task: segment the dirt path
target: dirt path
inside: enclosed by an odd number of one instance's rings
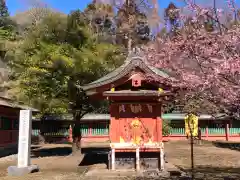
[[[209,144],[199,145],[195,145],[194,148],[194,157],[196,166],[212,166],[217,167],[221,166],[230,167],[239,167],[240,169],[240,151],[238,151],[222,148],[218,148],[208,143]],[[168,160],[177,165],[185,167],[189,167],[191,161],[190,160],[190,144],[185,141],[186,142],[176,142],[166,143],[165,147],[165,151]]]
[[[47,145],[42,148],[38,148],[33,150],[32,156],[31,163],[39,165],[40,169],[40,172],[28,175],[24,177],[7,177],[6,175],[7,171],[6,171],[8,166],[12,165],[16,165],[16,160],[17,159],[13,160],[6,158],[1,158],[0,161],[0,179],[3,180],[33,180],[31,179],[38,180],[75,180],[79,179],[79,178],[86,168],[86,167],[79,168],[78,165],[82,158],[83,157],[76,157],[69,155],[71,151],[71,146],[69,145]],[[41,157],[38,156],[43,156]]]
[[[224,148],[219,148],[214,146],[210,143],[206,143],[206,144],[194,146],[194,162],[196,171],[200,174],[200,177],[206,176],[207,180],[211,176],[221,179],[220,177],[232,177],[240,179],[240,151],[232,150]],[[190,149],[190,143],[186,142],[176,142],[166,143],[165,148],[166,155],[168,161],[186,170],[189,170],[191,166]]]
[[[85,180],[86,178],[81,176],[86,169],[86,166],[78,167],[78,164],[82,157],[77,158],[69,155],[71,151],[71,145],[47,145],[43,148],[39,148],[34,150],[35,151],[32,156],[32,164],[38,164],[40,168],[40,172],[28,175],[24,177],[6,177],[6,171],[7,167],[11,165],[16,165],[16,155],[14,161],[14,156],[10,158],[0,158],[0,179],[3,180],[71,180]],[[240,151],[225,149],[216,147],[208,143],[201,146],[194,146],[194,156],[197,174],[198,177],[204,178],[208,180],[214,179],[220,180],[224,177],[233,177],[240,180]],[[165,150],[167,157],[167,161],[171,162],[171,163],[176,165],[185,170],[188,170],[190,166],[190,145],[186,142],[171,142],[165,144]],[[106,167],[104,166],[98,165],[97,168],[101,169]],[[103,177],[99,177],[96,179],[106,179]],[[96,168],[96,164],[92,166]]]

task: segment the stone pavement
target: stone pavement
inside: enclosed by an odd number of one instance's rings
[[[177,176],[179,177],[185,175],[185,173],[183,172],[178,168],[174,165],[168,162],[168,163],[165,164],[165,169],[162,171],[154,170],[150,170],[137,172],[133,169],[126,169],[116,170],[112,171],[105,168],[99,168],[98,166],[94,167],[93,167],[86,172],[85,175],[87,177],[96,178],[98,177],[111,178],[113,179],[119,177],[125,177],[128,179],[131,177],[152,177],[153,179],[157,177],[161,177],[166,178],[172,176]]]

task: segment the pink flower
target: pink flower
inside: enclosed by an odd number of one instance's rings
[[[166,70],[174,75],[175,79],[166,79],[173,86],[183,87],[189,90],[185,97],[192,97],[201,94],[202,98],[206,98],[217,106],[228,107],[235,105],[239,102],[240,90],[240,51],[239,47],[240,27],[235,25],[234,27],[222,33],[218,32],[210,33],[206,32],[205,29],[195,29],[191,31],[184,32],[170,40],[165,41],[161,39],[159,39],[153,43],[149,44],[144,49],[148,61],[154,66]],[[197,17],[195,17],[194,21],[197,21]],[[163,79],[159,79],[159,81],[163,81]]]

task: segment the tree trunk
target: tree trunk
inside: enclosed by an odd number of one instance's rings
[[[75,137],[73,138],[72,149],[72,154],[75,155],[81,155],[82,154],[81,151],[81,141],[80,143],[81,139],[80,137]]]
[[[44,133],[41,133],[40,131],[38,138],[39,144],[45,144],[45,140]]]
[[[75,155],[81,155],[81,136],[80,123],[79,121],[75,121],[75,124],[73,128],[73,137],[72,150],[72,154]]]
[[[193,180],[195,179],[194,164],[194,140],[193,133],[194,129],[191,128],[195,126],[191,126],[190,124],[190,120],[192,124],[194,121],[192,119],[193,117],[191,113],[188,118],[189,118],[188,122],[188,126],[190,131],[190,144],[191,156],[190,154],[191,158],[191,179]]]
[[[41,118],[40,127],[40,131],[38,136],[38,140],[39,144],[45,144],[46,141],[45,138],[44,134],[46,129],[45,128],[45,118],[44,114]]]
[[[191,133],[191,137],[190,142],[191,148],[190,146],[191,150],[191,179],[194,180],[195,176],[194,175],[194,140],[193,135],[191,130],[190,129]]]

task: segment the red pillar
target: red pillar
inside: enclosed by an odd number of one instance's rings
[[[72,131],[72,126],[70,124],[69,131],[69,140],[67,141],[72,142],[73,142]]]
[[[229,121],[225,121],[225,127],[226,141],[230,140],[229,139]]]
[[[115,117],[111,117],[110,120],[109,133],[110,141],[114,143],[119,143],[119,138],[120,134],[119,129],[119,120],[116,120]]]
[[[163,124],[162,120],[163,121],[161,118],[157,117],[157,134],[158,134],[157,138],[158,136],[157,141],[159,142],[163,141],[162,128],[162,122]]]

